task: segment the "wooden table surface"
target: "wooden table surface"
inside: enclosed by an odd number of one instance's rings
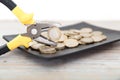
[[[84,52],[80,54],[69,56],[68,56],[61,58],[49,60],[42,59],[38,57],[34,56],[30,54],[26,54],[26,53],[20,50],[16,49],[4,55],[0,56],[0,80],[120,80],[120,41],[118,42],[106,45],[103,47],[92,49],[88,52]],[[25,27],[20,27],[24,25],[22,25],[17,21],[0,21],[0,46],[1,45],[5,43],[6,43],[1,37],[3,35],[13,34],[17,33],[21,33],[25,31]],[[87,21],[87,22],[103,27],[111,29],[120,30],[120,21]],[[81,21],[56,21],[62,23],[62,25],[66,25],[76,23]]]

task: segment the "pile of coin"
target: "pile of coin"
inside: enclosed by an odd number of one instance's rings
[[[47,31],[49,32],[42,32],[41,35],[57,43],[57,46],[56,47],[50,46],[46,46],[48,45],[43,44],[33,41],[30,43],[31,48],[37,50],[39,50],[41,54],[42,53],[47,54],[51,54],[55,53],[60,50],[62,50],[68,48],[72,48],[82,45],[86,45],[94,43],[97,43],[107,39],[107,36],[102,33],[104,32],[100,31],[95,31],[91,28],[87,27],[79,29],[73,29],[65,30],[61,30],[57,27],[52,27]]]

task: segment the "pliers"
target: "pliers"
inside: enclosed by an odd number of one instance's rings
[[[4,54],[9,51],[13,50],[19,47],[20,46],[24,46],[26,48],[30,47],[29,46],[29,44],[33,39],[39,42],[49,45],[56,46],[56,43],[46,38],[41,35],[41,32],[45,30],[48,30],[51,26],[50,24],[40,23],[36,23],[33,18],[33,13],[31,14],[27,14],[21,9],[11,0],[0,0],[0,2],[9,8],[19,20],[19,21],[25,25],[26,25],[26,24],[30,26],[27,26],[27,30],[26,30],[27,32],[23,34],[20,34],[12,40],[6,44],[0,47],[0,55]]]

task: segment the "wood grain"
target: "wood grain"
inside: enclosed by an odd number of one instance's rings
[[[85,52],[79,53],[75,55],[66,56],[61,58],[53,59],[48,60],[37,57],[30,54],[26,54],[26,53],[17,49],[4,55],[0,56],[0,80],[119,80],[120,78],[120,41],[118,42],[106,45],[103,48],[102,46],[97,48],[92,49],[88,52]],[[18,26],[19,27],[23,26],[17,22],[13,21],[14,22],[7,21],[5,22],[0,22],[0,25],[2,25],[0,28],[0,33],[3,35],[13,33],[15,32],[18,33],[22,32],[22,29],[24,32],[24,27],[19,30]],[[110,28],[120,30],[120,21],[97,21],[87,21],[90,23],[98,25],[101,25],[106,28]],[[64,25],[72,24],[78,22],[81,22],[79,21],[58,21]],[[2,44],[7,43],[2,39],[0,39],[0,44]],[[12,26],[10,30],[9,30],[8,26]]]

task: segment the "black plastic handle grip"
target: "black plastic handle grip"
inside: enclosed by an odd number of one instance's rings
[[[0,55],[4,54],[10,51],[10,50],[7,46],[7,44],[0,46]]]
[[[11,0],[0,0],[0,2],[10,9],[12,11],[17,5]]]

